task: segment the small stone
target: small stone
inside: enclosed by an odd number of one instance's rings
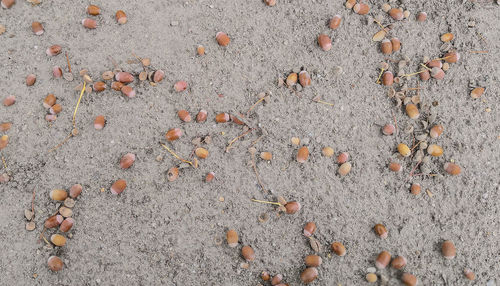
[[[376,268],[374,267],[370,267],[365,270],[369,273],[375,273],[376,272]]]
[[[156,158],[156,159],[157,162],[161,162],[163,160],[163,156],[162,155],[158,155]]]
[[[171,21],[170,25],[171,23],[171,26],[178,26],[179,22],[177,21]]]

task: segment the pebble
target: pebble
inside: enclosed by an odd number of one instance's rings
[[[343,68],[341,66],[337,66],[333,68],[333,73],[338,76],[339,75],[343,73]]]
[[[307,138],[303,138],[302,141],[303,145],[309,145],[310,141],[310,138],[306,137]]]
[[[176,26],[180,23],[177,21],[171,21],[170,25],[171,23],[171,26]]]
[[[374,267],[370,267],[365,270],[369,273],[375,273],[376,272],[376,268]]]
[[[496,286],[496,284],[494,280],[489,280],[486,284],[486,286]]]

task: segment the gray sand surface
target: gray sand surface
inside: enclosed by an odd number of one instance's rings
[[[406,270],[418,276],[420,285],[473,285],[500,284],[500,66],[500,6],[489,1],[393,1],[389,4],[411,11],[410,20],[395,22],[381,8],[382,1],[367,1],[372,8],[368,16],[358,15],[345,8],[342,0],[277,0],[277,5],[269,8],[261,1],[194,0],[144,1],[93,1],[101,7],[101,15],[92,18],[86,14],[87,1],[44,1],[38,6],[19,0],[11,9],[0,9],[0,23],[7,28],[0,38],[0,101],[12,94],[18,100],[11,107],[0,106],[0,122],[12,122],[7,146],[2,152],[12,179],[0,185],[0,285],[259,285],[261,272],[281,273],[288,284],[299,286],[304,257],[314,253],[302,231],[305,222],[315,221],[323,259],[315,285],[369,285],[364,278],[380,250],[407,257]],[[395,74],[404,55],[410,59],[406,73],[417,71],[424,56],[435,58],[442,56],[440,34],[453,32],[453,46],[462,54],[459,62],[451,65],[444,80],[420,83],[421,119],[412,121],[387,93],[388,88],[376,84],[379,62],[386,60]],[[113,70],[110,55],[124,71],[136,73],[142,69],[131,54],[150,58],[153,66],[166,72],[165,80],[156,86],[135,80],[136,97],[130,99],[113,90],[84,95],[76,117],[79,134],[54,152],[47,152],[70,133],[73,112],[80,93],[73,88],[82,81],[78,73],[83,68],[97,81],[105,70]],[[432,111],[444,128],[443,136],[431,141],[444,147],[444,154],[426,165],[435,176],[408,176],[415,162],[406,158],[403,173],[392,173],[386,166],[396,156],[396,145],[403,142],[413,147],[413,136],[403,130],[413,125],[415,134],[424,132],[421,122]],[[68,189],[78,182],[84,189],[74,208],[75,225],[65,247],[49,249],[38,239],[46,219],[59,205],[48,197],[51,189]],[[157,143],[165,142],[165,132],[174,126],[184,130],[182,138],[167,145],[184,158],[193,158],[192,138],[210,135],[209,158],[200,161],[199,169],[183,168],[177,181],[167,182],[167,170],[180,163]],[[256,102],[261,91],[270,94],[268,102],[260,102],[245,120],[256,130],[234,143],[234,149],[224,152],[228,142],[243,132],[245,127],[231,123],[216,124],[214,117],[218,112],[245,113]],[[402,41],[401,51],[385,57],[371,38],[380,28],[368,18],[383,15],[383,24],[396,23],[389,33]],[[311,74],[312,84],[299,92],[277,85],[277,79],[302,68]],[[297,214],[277,216],[275,206],[251,202],[251,198],[275,201],[277,196],[299,201],[303,207]],[[352,172],[340,178],[336,161],[321,154],[323,146],[331,146],[336,153],[349,152]],[[249,147],[264,133],[268,134],[254,145],[258,152],[271,151],[274,157],[270,163],[257,158],[257,168],[267,192],[262,192],[252,168]],[[42,101],[49,92],[55,94],[63,108],[54,124],[47,123]],[[206,123],[181,123],[176,113],[186,108],[194,118],[200,108],[209,111]],[[68,52],[75,81],[52,78],[52,66],[67,68],[64,52]],[[305,164],[295,161],[298,147],[290,143],[293,136],[307,142],[311,155]],[[25,230],[24,209],[31,209],[32,191],[36,189],[34,231]],[[457,258],[447,261],[441,254],[441,243],[449,238],[457,247]],[[252,245],[257,257],[245,270],[240,253],[241,245]],[[376,273],[388,279],[387,285],[400,285],[401,271],[387,268]],[[316,37],[323,32],[333,37],[333,48],[326,53],[317,46]],[[131,169],[123,170],[117,166],[122,154],[133,152],[138,157]],[[379,126],[392,122],[394,113],[400,131],[394,136],[382,136]],[[59,255],[65,263],[63,271],[50,272],[46,260],[52,255]],[[229,248],[225,241],[225,231],[236,228],[241,242],[237,248]],[[463,168],[460,176],[446,175],[442,166],[452,159]],[[121,195],[112,195],[109,190],[113,181],[123,178],[129,184]],[[346,245],[347,255],[341,258],[331,253],[329,245],[336,240]],[[214,34],[222,30],[232,38],[228,48],[219,47]],[[328,19],[337,14],[343,15],[342,25],[334,32],[327,27]],[[471,84],[488,88],[481,99],[472,99],[469,95]],[[383,223],[389,231],[388,239],[381,239],[373,233],[373,225]],[[100,131],[93,128],[94,117],[101,114],[107,117],[107,125]],[[128,24],[118,25],[113,16],[119,8],[128,14]],[[38,37],[30,31],[33,20],[43,23],[46,32]],[[44,51],[53,44],[62,45],[63,53],[49,58]],[[86,17],[97,19],[98,29],[86,30],[80,23]],[[187,90],[178,94],[172,86],[181,79],[189,83]],[[422,193],[416,196],[408,192],[413,181],[422,184]],[[467,281],[462,269],[471,268],[477,275],[476,281]],[[38,76],[34,86],[26,86],[25,77],[32,72]],[[414,21],[418,11],[427,11],[428,19],[423,23]],[[217,179],[205,184],[205,175],[212,170]],[[196,56],[197,45],[206,47],[206,56]],[[417,77],[409,77],[408,87],[417,87]],[[334,107],[311,101],[317,96]],[[258,222],[262,212],[269,215],[267,222]],[[334,72],[337,66],[343,67],[341,75]]]

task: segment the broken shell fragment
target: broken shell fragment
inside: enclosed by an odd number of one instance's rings
[[[305,163],[307,160],[309,156],[309,151],[307,147],[308,146],[304,146],[300,148],[297,153],[297,157],[296,157],[298,162],[301,163]]]
[[[106,121],[105,117],[102,115],[100,115],[96,117],[94,121],[94,128],[97,130],[102,130],[104,128]]]
[[[485,88],[481,87],[477,87],[475,88],[470,92],[470,96],[475,99],[480,98],[483,94],[485,90]]]
[[[127,169],[131,167],[134,163],[136,158],[135,154],[131,153],[127,153],[120,159],[120,163],[119,164],[121,169]]]
[[[226,239],[229,247],[233,248],[237,246],[238,244],[238,240],[239,240],[237,232],[233,229],[229,230],[228,230],[226,234]]]
[[[68,196],[68,194],[65,190],[61,189],[55,189],[50,192],[49,195],[52,200],[60,201],[64,201]]]
[[[174,181],[178,178],[179,174],[178,168],[177,167],[173,167],[169,169],[167,173],[167,179],[169,182],[173,182]]]
[[[226,33],[222,32],[218,32],[216,35],[216,40],[219,45],[224,47],[228,46],[230,42],[230,38],[229,37]]]
[[[173,128],[168,131],[165,136],[167,141],[173,141],[179,139],[182,135],[182,130],[179,128]]]
[[[325,34],[320,34],[318,37],[317,42],[318,40],[318,45],[320,46],[323,51],[329,51],[332,47],[332,42],[330,38]]]
[[[127,185],[125,180],[121,179],[120,179],[116,181],[112,184],[112,185],[110,189],[111,193],[117,195],[123,192],[125,189]]]
[[[246,245],[242,248],[241,252],[242,256],[246,259],[244,260],[251,261],[255,260],[255,253],[251,246]]]
[[[55,272],[58,271],[62,270],[64,264],[63,262],[59,257],[55,256],[50,256],[47,262],[47,264],[50,270]]]

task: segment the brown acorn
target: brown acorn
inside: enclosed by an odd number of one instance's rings
[[[320,46],[323,51],[329,51],[332,47],[332,42],[328,35],[322,34],[321,33],[318,37],[317,42],[318,40],[318,45]]]
[[[125,24],[127,21],[127,17],[124,11],[120,10],[118,11],[117,11],[115,15],[116,21],[120,24]]]
[[[309,151],[307,147],[308,146],[304,146],[300,148],[299,149],[297,153],[297,157],[296,157],[298,162],[301,163],[305,163],[307,160],[309,156]]]
[[[110,189],[111,193],[117,195],[123,192],[127,186],[126,180],[120,179],[116,181],[112,184],[112,185]]]
[[[12,106],[16,101],[16,100],[15,96],[8,96],[4,99],[3,104],[5,106]]]
[[[417,16],[417,21],[420,22],[424,22],[427,18],[427,13],[425,12],[420,12]]]
[[[25,81],[27,86],[33,86],[35,84],[36,80],[36,75],[32,74],[29,74],[26,78],[26,80]]]
[[[122,94],[130,98],[131,98],[135,97],[136,93],[134,89],[132,87],[125,85],[121,88],[121,90]]]
[[[58,226],[63,222],[64,218],[60,215],[54,215],[48,218],[47,218],[44,224],[45,228],[54,228]]]
[[[59,234],[53,234],[50,239],[52,243],[56,246],[62,247],[63,246],[66,244],[66,238],[63,236]]]
[[[313,267],[317,267],[321,265],[322,263],[322,259],[320,256],[316,255],[307,255],[304,260],[306,265],[306,266]]]
[[[345,246],[341,243],[339,242],[335,242],[331,244],[331,249],[336,255],[341,256],[341,257],[346,255],[346,250]]]
[[[403,11],[401,8],[393,8],[388,11],[389,15],[395,20],[400,21],[398,20],[403,20],[404,16]]]
[[[229,37],[226,33],[222,32],[218,32],[216,35],[216,40],[219,45],[224,47],[228,46],[230,42],[230,38]]]
[[[220,113],[218,114],[217,114],[215,119],[217,123],[224,123],[229,121],[230,119],[230,115],[227,113]]]
[[[209,154],[208,150],[204,149],[206,148],[199,147],[195,149],[195,153],[197,157],[201,159],[205,159],[207,158]]]
[[[178,178],[179,174],[179,171],[177,167],[173,167],[169,169],[167,173],[167,178],[169,182],[173,182],[174,181]]]
[[[399,51],[401,47],[401,43],[399,39],[397,38],[393,38],[389,41],[391,41],[392,48],[392,52],[394,52]]]
[[[192,120],[190,115],[188,111],[186,110],[179,110],[178,112],[178,116],[182,121],[187,122],[191,122],[191,120]]]
[[[127,72],[119,72],[115,74],[115,80],[116,80],[122,83],[126,84],[130,83],[134,81],[134,76],[131,74]]]
[[[156,70],[154,73],[153,77],[153,81],[156,83],[158,83],[162,81],[164,79],[165,73],[163,70]]]
[[[4,135],[0,137],[0,150],[4,149],[8,144],[9,140],[9,136],[8,135]]]
[[[380,238],[385,239],[388,237],[388,232],[385,226],[381,224],[377,224],[374,226],[374,230],[375,232]]]
[[[247,246],[243,246],[241,252],[242,256],[248,261],[252,261],[255,260],[255,253],[251,246],[245,245]]]
[[[136,158],[135,154],[131,153],[127,153],[121,158],[119,164],[121,169],[127,169],[131,167],[134,163]]]
[[[421,185],[417,183],[413,183],[410,189],[411,194],[416,195],[420,194],[421,190]]]
[[[52,45],[54,46],[50,46],[46,51],[46,54],[49,56],[53,56],[57,55],[62,52],[62,47],[58,45]]]
[[[274,276],[271,280],[271,284],[272,286],[281,285],[281,280],[282,282],[283,276],[280,274],[278,274]]]
[[[432,156],[437,157],[442,156],[443,152],[443,148],[438,145],[434,144],[430,144],[427,149],[427,153]]]
[[[205,182],[208,183],[212,181],[215,177],[215,174],[212,172],[210,172],[206,174],[205,178]]]
[[[441,35],[440,39],[442,40],[440,41],[447,42],[452,41],[454,39],[454,35],[451,33],[446,33],[442,35]]]
[[[93,90],[97,92],[99,92],[103,91],[107,88],[106,83],[102,81],[98,81],[93,84]]]
[[[201,45],[200,44],[197,48],[197,54],[201,56],[205,54],[205,47]]]
[[[449,174],[452,175],[459,175],[461,173],[461,169],[460,166],[454,163],[445,163],[444,166],[445,171]]]
[[[456,254],[456,249],[454,244],[451,240],[447,240],[442,243],[442,253],[443,257],[447,259],[451,259],[455,258]]]
[[[92,19],[87,18],[82,20],[82,24],[85,28],[89,29],[93,29],[97,28],[97,22],[93,19]]]
[[[442,68],[443,65],[441,60],[432,60],[426,63],[426,65],[427,67],[431,68],[435,67]]]
[[[380,49],[382,53],[388,55],[392,53],[393,49],[391,41],[387,39],[383,39],[380,44]]]
[[[367,4],[363,3],[357,3],[355,6],[354,4],[353,11],[356,13],[360,15],[364,15],[368,13],[370,11],[370,7]]]
[[[468,280],[475,280],[476,276],[474,272],[472,270],[468,269],[464,269],[464,274]]]
[[[7,9],[11,8],[15,3],[17,1],[13,0],[2,0],[1,3],[2,8]]]
[[[312,267],[308,267],[301,273],[300,278],[303,283],[307,284],[312,282],[316,279],[318,275],[318,271],[316,268]]]
[[[420,80],[425,81],[429,80],[431,76],[430,77],[430,73],[426,68],[425,70],[419,73],[419,76]]]
[[[382,84],[386,86],[392,86],[394,82],[394,77],[392,72],[391,71],[387,71],[383,73],[382,78]]]
[[[397,256],[399,257],[394,258],[392,262],[391,261],[391,266],[396,269],[401,269],[406,266],[407,262],[406,258],[402,256]]]
[[[460,58],[460,54],[457,52],[449,52],[445,54],[444,58],[445,62],[450,63],[456,63]]]
[[[304,227],[303,234],[307,237],[311,237],[314,233],[316,229],[316,224],[313,222],[308,222]]]
[[[102,130],[104,127],[106,123],[106,120],[104,116],[102,115],[100,115],[96,117],[94,121],[94,128],[97,130]]]
[[[239,240],[237,232],[233,229],[231,229],[227,231],[226,235],[226,239],[229,247],[233,248],[237,246]]]
[[[165,136],[167,141],[173,141],[178,139],[182,136],[182,132],[180,128],[173,128],[168,131]]]
[[[199,111],[196,117],[196,120],[198,123],[205,122],[207,118],[207,111],[202,109],[202,110]]]
[[[337,29],[340,26],[341,22],[341,16],[339,15],[335,15],[334,17],[330,19],[329,24],[329,28],[333,30]]]
[[[118,81],[114,81],[113,83],[112,81],[111,87],[112,89],[117,91],[121,91],[122,87],[125,86],[124,84]]]
[[[445,75],[444,71],[441,68],[435,67],[433,68],[432,68],[430,73],[432,77],[438,80],[440,80],[444,79]]]
[[[484,94],[485,88],[481,87],[477,87],[475,88],[470,92],[470,96],[475,99],[479,98]]]
[[[87,8],[87,12],[89,15],[96,16],[100,14],[100,8],[98,6],[94,5],[89,5]]]
[[[271,6],[271,7],[276,5],[276,0],[265,0],[265,2],[267,6]]]
[[[59,230],[62,232],[67,232],[72,228],[74,224],[74,220],[70,217],[71,218],[66,218],[61,224]]]
[[[261,274],[261,279],[265,281],[266,281],[270,280],[270,276],[268,272],[267,271],[263,271]]]
[[[53,74],[54,78],[61,78],[63,74],[62,69],[58,66],[54,66],[53,69]]]
[[[64,190],[60,189],[54,189],[56,190],[52,190],[49,194],[50,198],[57,201],[63,201],[68,197],[68,193]]]
[[[301,209],[301,204],[295,201],[290,201],[292,202],[288,202],[284,205],[287,214],[293,214],[297,212]]]
[[[306,71],[301,71],[299,74],[299,83],[303,86],[301,87],[306,87],[310,85],[311,83],[311,79],[309,73]]]
[[[236,124],[240,125],[244,125],[245,123],[238,118],[238,117],[234,115],[230,115],[230,120]]]
[[[261,152],[260,157],[262,159],[268,161],[272,160],[272,153],[270,152]]]
[[[5,123],[0,123],[0,132],[4,132],[9,130],[11,128],[12,124],[11,122],[3,122]]]
[[[49,113],[52,114],[59,114],[62,110],[62,106],[59,104],[55,104],[49,109]]]
[[[82,190],[82,186],[79,184],[74,184],[70,189],[69,194],[71,198],[75,199],[81,194]]]
[[[441,124],[437,124],[432,127],[429,132],[430,137],[436,139],[434,138],[438,138],[442,133],[444,129],[442,125]]]
[[[44,100],[43,103],[43,107],[47,109],[51,108],[56,102],[56,96],[55,98],[54,94],[48,94]]]
[[[416,105],[412,103],[410,103],[406,105],[405,109],[408,116],[412,119],[417,119],[419,116],[419,111]]]
[[[395,126],[392,124],[385,124],[382,129],[382,133],[385,135],[389,136],[393,134],[395,130]]]
[[[189,84],[185,81],[178,81],[174,84],[174,88],[177,92],[181,92],[187,89],[188,85]]]
[[[401,281],[407,286],[413,286],[417,285],[418,280],[417,279],[413,274],[407,273],[403,273],[403,275],[401,277]]]
[[[59,257],[55,256],[50,256],[47,262],[49,269],[54,272],[62,270],[64,264],[63,262]]]
[[[390,253],[386,251],[382,251],[378,256],[375,262],[375,266],[379,269],[384,269],[389,263],[391,259],[391,257]]]

